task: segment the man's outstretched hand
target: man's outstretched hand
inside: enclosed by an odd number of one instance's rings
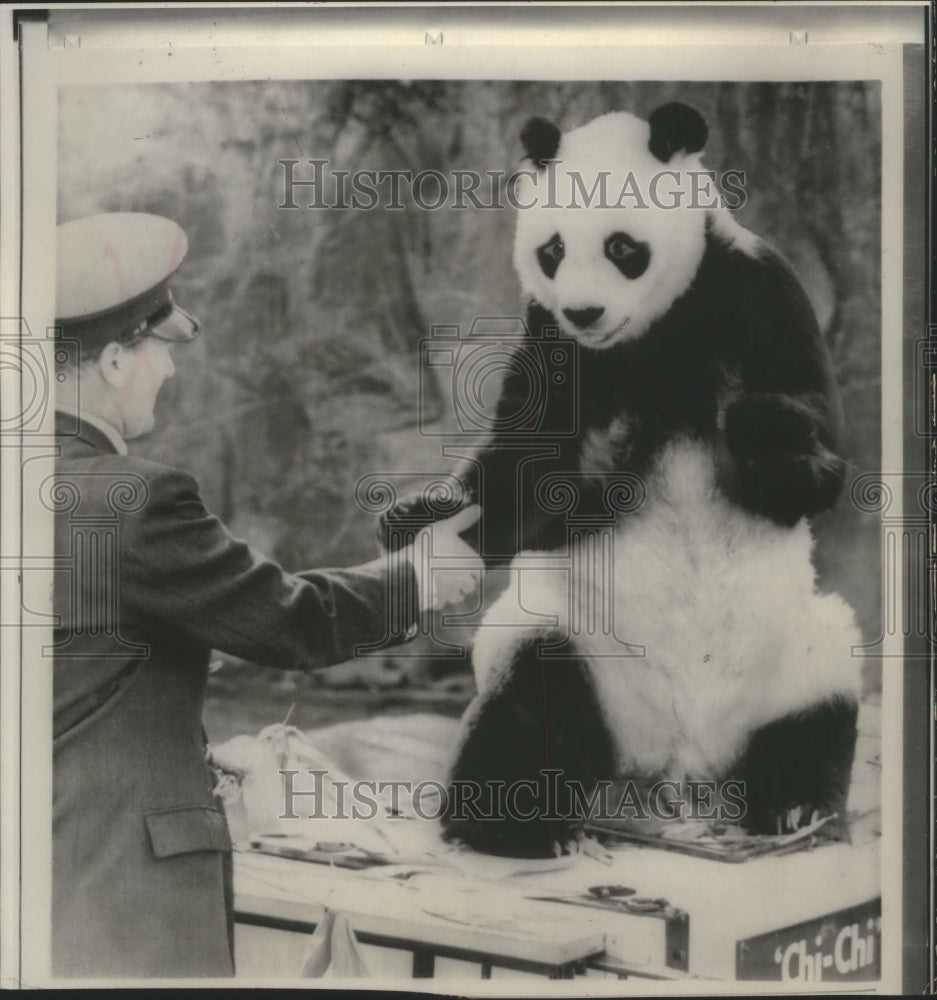
[[[419,531],[410,548],[410,557],[417,575],[420,610],[440,609],[448,605],[459,603],[477,590],[484,568],[484,562],[475,549],[460,538],[459,534],[474,525],[481,517],[481,508],[476,504],[460,511],[450,518],[430,525]]]

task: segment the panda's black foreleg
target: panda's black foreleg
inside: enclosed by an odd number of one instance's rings
[[[748,509],[765,515],[782,524],[792,525],[802,518],[832,507],[841,492],[846,466],[844,460],[824,443],[829,437],[823,406],[815,394],[801,397],[779,393],[750,393],[733,402],[726,410],[726,440],[736,464],[736,481],[731,491],[738,502]]]
[[[769,834],[788,833],[811,822],[815,812],[821,817],[836,814],[836,819],[822,828],[824,836],[848,841],[846,808],[857,735],[858,704],[850,698],[841,697],[779,719],[757,730],[752,736],[745,752],[730,777],[744,782],[745,814],[740,822],[750,833]]]
[[[443,829],[447,839],[458,838],[480,852],[504,856],[531,858],[553,856],[555,844],[569,841],[584,817],[578,815],[581,801],[572,787],[583,789],[587,796],[598,780],[612,775],[614,768],[613,743],[602,718],[589,667],[583,660],[551,658],[538,652],[544,636],[536,636],[518,650],[490,688],[478,696],[466,713],[462,741],[450,770]]]

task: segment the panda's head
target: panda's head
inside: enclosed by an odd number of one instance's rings
[[[642,335],[692,283],[704,252],[706,212],[700,208],[700,184],[707,185],[699,158],[709,131],[698,111],[684,104],[668,104],[654,112],[647,122],[627,113],[609,113],[565,134],[543,118],[530,119],[520,135],[531,165],[515,178],[515,201],[518,211],[514,261],[524,292],[554,315],[562,330],[585,346],[599,350]]]

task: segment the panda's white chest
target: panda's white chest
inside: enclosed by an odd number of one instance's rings
[[[523,553],[514,560],[511,585],[489,611],[475,641],[475,671],[480,690],[510,661],[511,649],[533,633],[570,636],[566,649],[588,660],[607,725],[620,739],[621,773],[666,774],[691,777],[717,774],[733,760],[753,728],[855,682],[856,670],[850,660],[851,645],[859,640],[849,611],[838,598],[815,594],[809,528],[805,522],[790,530],[736,509],[716,489],[713,459],[707,450],[691,442],[674,442],[648,477],[646,504],[603,534],[571,535],[571,545],[556,553]],[[550,669],[563,669],[563,659],[545,660]]]

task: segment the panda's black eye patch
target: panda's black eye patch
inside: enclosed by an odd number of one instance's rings
[[[556,233],[545,243],[537,248],[536,252],[538,261],[543,272],[548,278],[552,279],[565,255],[565,247],[558,233]]]
[[[605,255],[626,278],[635,279],[641,276],[648,268],[650,259],[650,249],[648,244],[635,240],[627,234],[622,232],[616,232],[607,237],[604,245]]]

